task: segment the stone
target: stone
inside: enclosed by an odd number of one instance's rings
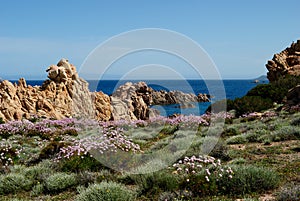
[[[287,48],[281,52],[274,55],[272,59],[267,62],[266,67],[268,70],[267,76],[270,82],[276,81],[277,80],[281,77],[285,77],[286,75],[290,75],[299,76],[300,74],[300,40],[296,40],[298,41],[295,43],[293,42],[290,47]]]
[[[71,64],[65,59],[61,59],[57,65],[50,65],[47,70],[49,80],[45,80],[41,86],[33,86],[27,85],[26,80],[22,77],[16,85],[6,80],[0,81],[0,116],[4,121],[19,120],[23,118],[28,118],[32,116],[37,116],[47,118],[61,119],[69,117],[73,117],[94,119],[106,121],[111,119],[110,101],[108,96],[103,94],[103,96],[95,95],[89,91],[87,82],[81,78],[79,78],[75,66]]]

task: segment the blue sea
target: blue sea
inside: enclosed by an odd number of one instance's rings
[[[222,80],[224,81],[209,80],[203,81],[205,80],[143,80],[151,87],[156,90],[164,90],[169,91],[174,90],[178,90],[182,91],[186,93],[204,93],[212,95],[212,102],[224,98],[224,96],[218,96],[218,90],[222,90],[223,86],[224,87],[227,99],[233,99],[244,96],[248,91],[257,85],[257,83],[253,83],[253,80]],[[182,109],[176,104],[172,105],[152,106],[154,108],[160,111],[161,115],[168,116],[176,113],[188,115],[188,114],[192,114],[196,115],[203,114],[207,108],[211,103],[194,103],[195,107],[191,108]],[[103,91],[104,93],[109,95],[112,94],[115,89],[127,82],[137,82],[140,80],[102,80],[98,81],[94,80],[89,80],[89,85],[90,91]],[[33,86],[38,85],[42,85],[43,80],[27,80],[27,84]]]

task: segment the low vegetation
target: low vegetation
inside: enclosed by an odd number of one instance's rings
[[[257,200],[267,194],[275,200],[297,200],[299,196],[299,183],[300,117],[299,113],[290,114],[285,112],[268,111],[268,115],[263,116],[247,115],[237,118],[227,114],[207,115],[199,117],[191,116],[185,117],[181,116],[171,119],[160,117],[146,121],[130,121],[98,122],[74,119],[56,120],[18,121],[0,125],[0,200],[161,200],[236,200],[237,198],[247,200]],[[217,118],[226,118],[225,124],[211,120]],[[206,155],[202,150],[210,150]],[[109,161],[104,160],[109,157]]]

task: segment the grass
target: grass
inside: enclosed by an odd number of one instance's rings
[[[56,139],[42,139],[39,134],[34,136],[18,135],[6,135],[1,140],[14,145],[6,153],[7,159],[12,156],[12,163],[5,168],[0,160],[0,200],[110,200],[170,200],[216,200],[230,201],[238,199],[249,200],[257,200],[264,194],[268,193],[278,200],[297,200],[300,182],[299,170],[300,164],[299,156],[300,144],[300,114],[278,113],[278,117],[246,120],[242,118],[236,118],[225,125],[219,139],[215,134],[220,127],[209,130],[204,126],[197,132],[186,130],[180,130],[175,126],[161,125],[150,127],[139,127],[128,130],[127,134],[133,141],[140,145],[144,155],[136,155],[136,161],[144,160],[144,163],[137,163],[136,169],[139,173],[144,172],[148,174],[135,174],[131,175],[123,172],[119,172],[104,166],[100,162],[89,156],[75,155],[71,158],[62,160],[58,163],[53,161],[60,145],[65,147]],[[172,159],[202,154],[204,149],[210,150],[210,155],[222,160],[223,165],[230,166],[234,170],[233,179],[224,177],[217,180],[211,179],[208,184],[202,173],[189,177],[189,181],[173,172],[167,167],[172,165]],[[162,166],[164,168],[157,172],[152,172]],[[21,151],[17,153],[18,147],[22,147]]]

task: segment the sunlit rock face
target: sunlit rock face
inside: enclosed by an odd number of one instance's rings
[[[49,79],[44,81],[43,86],[33,86],[27,85],[25,79],[21,78],[18,82],[18,84],[13,84],[9,81],[5,80],[0,83],[0,116],[4,121],[17,120],[34,116],[46,118],[60,119],[68,117],[74,117],[87,118],[108,121],[111,117],[111,109],[109,97],[105,94],[98,92],[91,93],[88,88],[88,82],[78,76],[75,66],[69,63],[68,59],[61,59],[57,65],[50,65],[47,69]]]
[[[277,80],[281,77],[288,75],[300,76],[300,40],[296,40],[298,41],[295,43],[293,42],[290,47],[287,48],[281,52],[274,55],[272,59],[267,62],[266,67],[268,70],[267,76],[270,82]]]

